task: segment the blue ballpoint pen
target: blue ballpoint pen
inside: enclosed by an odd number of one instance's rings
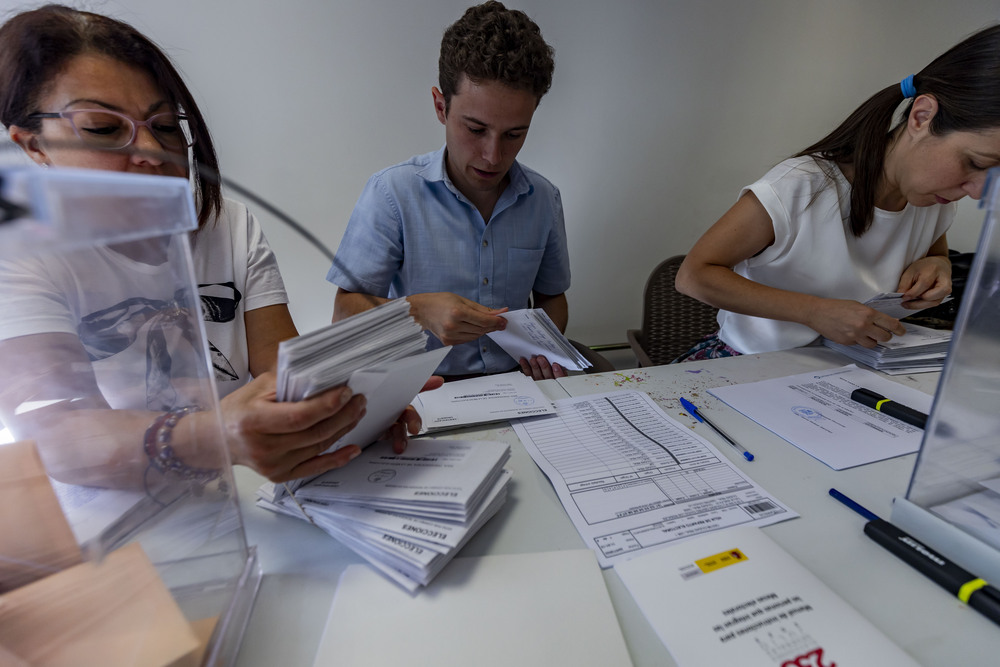
[[[734,440],[720,428],[699,412],[698,408],[690,402],[681,396],[680,401],[682,406],[688,413],[699,421],[705,423],[726,441],[742,453],[743,457],[748,461],[754,461],[754,456],[747,449]]]

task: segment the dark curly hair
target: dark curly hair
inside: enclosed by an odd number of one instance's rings
[[[554,51],[543,39],[539,28],[523,11],[507,9],[501,2],[491,0],[466,10],[463,16],[446,30],[442,40],[439,61],[439,85],[447,105],[456,92],[462,75],[475,82],[497,81],[513,88],[532,92],[539,102],[550,87],[554,68]]]
[[[190,92],[170,60],[158,46],[130,25],[108,17],[60,5],[48,5],[15,15],[0,28],[0,121],[5,127],[18,126],[33,132],[40,131],[40,120],[28,118],[32,114],[44,110],[37,108],[38,101],[53,80],[74,57],[84,54],[100,54],[146,72],[167,97],[170,103],[187,116],[194,141],[193,152],[195,163],[192,167],[197,196],[200,203],[199,226],[214,219],[221,207],[222,199],[218,176],[218,160],[205,121]],[[206,168],[199,174],[198,165]]]

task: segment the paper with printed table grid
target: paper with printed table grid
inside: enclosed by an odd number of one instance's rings
[[[563,505],[587,546],[595,551],[602,568],[688,537],[735,525],[766,525],[799,516],[756,484],[707,441],[663,412],[647,394],[633,391],[621,391],[556,401],[557,414],[519,421],[513,426],[530,455],[552,482]]]

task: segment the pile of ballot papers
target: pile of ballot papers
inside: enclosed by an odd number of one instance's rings
[[[952,336],[952,330],[939,330],[904,322],[907,331],[905,335],[895,336],[888,341],[878,344],[873,348],[866,348],[859,345],[847,346],[822,338],[824,345],[856,361],[889,374],[940,371],[943,367]]]
[[[277,376],[277,400],[282,401],[298,401],[333,387],[345,384],[355,371],[423,352],[426,346],[426,335],[421,327],[409,314],[410,305],[406,299],[395,299],[384,304],[314,331],[280,343]]]
[[[264,484],[257,492],[257,506],[311,522],[350,548],[386,576],[410,592],[428,584],[505,501],[511,473],[503,467],[511,454],[507,443],[488,441],[413,439],[403,454],[393,453],[391,442],[381,441],[365,449],[360,456],[346,466],[318,476],[289,494],[280,485]]]
[[[522,358],[530,359],[534,355],[543,355],[551,363],[556,363],[568,370],[584,370],[593,366],[561,332],[543,309],[523,309],[504,313],[500,316],[508,320],[504,330],[490,332],[485,334],[516,361]]]
[[[397,299],[320,329],[280,343],[276,394],[279,401],[303,400],[330,388],[346,384],[355,393],[366,397],[366,411],[359,424],[329,447],[328,452],[352,444],[364,447],[382,437],[420,390],[448,352],[448,347],[425,351],[427,336],[409,313],[409,303],[404,299]],[[304,480],[296,480],[276,489],[275,493],[298,488]]]

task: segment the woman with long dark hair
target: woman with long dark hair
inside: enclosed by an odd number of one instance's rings
[[[939,304],[951,291],[951,270],[945,233],[954,219],[957,199],[982,195],[987,169],[1000,164],[1000,26],[993,26],[968,37],[915,74],[876,93],[827,136],[773,168],[762,179],[744,189],[737,203],[701,237],[685,258],[675,281],[678,290],[719,308],[720,331],[699,344],[683,360],[772,351],[806,345],[822,335],[838,343],[870,347],[906,332],[900,322],[861,303],[881,292],[901,292],[906,306],[915,310]]]

